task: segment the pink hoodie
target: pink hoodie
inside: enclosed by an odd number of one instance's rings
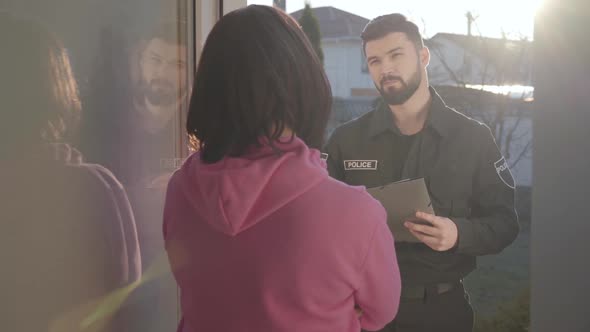
[[[263,332],[299,331],[312,332],[358,332],[361,328],[374,331],[393,320],[397,312],[400,294],[400,279],[393,238],[386,224],[386,215],[383,207],[360,187],[351,187],[329,177],[319,151],[307,147],[302,140],[296,138],[291,142],[278,144],[285,153],[278,155],[268,146],[257,148],[239,158],[226,158],[214,164],[203,164],[198,153],[191,156],[179,171],[174,174],[169,183],[164,214],[164,237],[171,266],[181,292],[182,318],[178,332],[238,332],[242,331]],[[364,312],[361,317],[355,312],[355,305]]]

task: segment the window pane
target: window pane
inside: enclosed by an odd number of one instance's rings
[[[487,1],[456,2],[452,4],[426,0],[402,3],[373,0],[353,1],[316,0],[311,2],[314,15],[319,24],[324,67],[331,84],[334,100],[332,117],[326,132],[328,138],[335,128],[371,111],[380,97],[365,57],[360,35],[369,20],[384,14],[400,12],[416,23],[430,52],[430,62],[427,68],[429,82],[437,91],[448,105],[490,127],[500,151],[508,162],[516,183],[516,205],[522,230],[516,240],[501,253],[478,258],[478,268],[466,277],[465,284],[470,294],[472,305],[477,313],[479,328],[501,320],[503,325],[509,318],[499,309],[503,305],[518,307],[523,318],[528,321],[530,206],[532,182],[532,130],[533,90],[531,78],[532,34],[534,12],[540,1],[530,1],[519,3],[504,1],[500,4]],[[306,0],[288,0],[285,10],[297,19],[301,19]],[[397,75],[411,75],[407,67],[391,69]],[[248,1],[248,3],[272,5],[272,1]],[[360,156],[350,156],[351,159],[364,159]]]
[[[2,202],[12,192],[15,209],[3,209],[2,220],[12,220],[14,240],[1,238],[3,252],[16,252],[9,259],[7,270],[14,271],[0,284],[11,285],[17,299],[9,326],[2,318],[2,330],[20,331],[47,330],[50,324],[58,331],[73,330],[67,326],[90,324],[93,328],[104,324],[116,324],[116,331],[175,331],[178,318],[178,303],[176,285],[170,273],[162,237],[162,212],[167,181],[188,153],[184,128],[195,63],[195,37],[200,44],[216,18],[217,1],[200,1],[197,9],[191,1],[134,0],[130,1],[93,1],[59,0],[47,2],[20,0],[2,2],[0,9],[19,17],[27,17],[52,32],[57,45],[63,45],[67,58],[56,48],[39,48],[42,32],[29,48],[38,52],[51,68],[63,70],[42,84],[28,84],[15,91],[20,96],[15,102],[2,100],[2,110],[21,104],[44,125],[36,128],[31,121],[16,122],[17,112],[1,122],[16,125],[15,133],[42,132],[27,146],[20,135],[6,140],[13,151],[25,151],[9,155],[15,180],[2,191]],[[29,97],[49,95],[51,87],[71,102],[76,94],[81,104],[78,120],[67,123],[66,135],[58,137],[47,133],[61,127],[63,116],[52,122],[32,105],[45,105],[38,101],[23,104]],[[31,67],[35,63],[22,56],[22,61],[13,60],[13,67],[26,78],[44,78],[42,70]],[[24,155],[39,150],[49,150],[40,155],[32,153],[26,158],[37,158],[31,169],[22,167]],[[69,59],[75,82],[65,78],[65,59]],[[63,92],[61,84],[67,81],[78,87]],[[29,36],[26,27],[14,32],[14,36]],[[199,16],[198,35],[193,34],[195,15]],[[35,188],[36,194],[27,196],[23,188]],[[25,250],[19,250],[19,244],[32,242]],[[28,44],[13,43],[15,51]],[[63,113],[72,114],[74,109],[63,109]],[[44,175],[32,179],[31,173]]]

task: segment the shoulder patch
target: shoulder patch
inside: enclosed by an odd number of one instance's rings
[[[515,189],[515,182],[507,162],[503,156],[502,158],[494,163],[494,166],[498,175],[503,182],[509,187],[512,189]]]

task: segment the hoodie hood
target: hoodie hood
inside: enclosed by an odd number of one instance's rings
[[[213,165],[203,163],[198,152],[189,157],[182,167],[175,175],[175,183],[182,187],[182,193],[198,217],[203,219],[214,229],[230,236],[234,236],[254,226],[267,217],[299,197],[328,177],[325,161],[320,158],[320,151],[310,148],[300,139],[296,137],[291,140],[274,144],[283,152],[279,154],[267,143],[252,149],[242,157],[227,157]]]

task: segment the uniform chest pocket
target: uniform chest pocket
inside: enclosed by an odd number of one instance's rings
[[[436,215],[444,217],[450,217],[469,218],[471,215],[471,210],[470,205],[467,199],[450,199],[438,202],[434,202],[434,208]]]
[[[461,170],[461,167],[457,164],[452,164],[450,165],[436,165],[428,174],[429,189],[434,196],[439,199],[449,200],[448,204],[450,207],[451,201],[450,203],[451,198],[465,198],[471,196],[473,187],[472,178],[473,178],[472,173]],[[466,201],[462,202],[457,202],[457,205],[466,205]]]
[[[371,159],[357,159],[353,160],[344,160],[345,182],[351,185],[362,185],[368,188],[380,186],[386,184],[382,176],[383,165],[379,160]]]

